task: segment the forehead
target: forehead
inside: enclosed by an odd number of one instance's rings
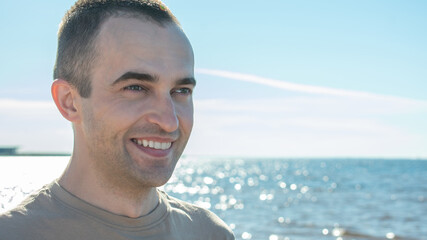
[[[118,75],[126,71],[132,70],[136,71],[140,70],[147,71],[154,74],[159,71],[162,73],[187,74],[193,71],[194,65],[193,52],[190,44],[187,38],[181,29],[173,23],[168,23],[163,26],[149,21],[137,18],[121,17],[111,17],[101,27],[95,43],[97,56],[95,71],[103,69],[102,71],[108,71],[110,75]]]

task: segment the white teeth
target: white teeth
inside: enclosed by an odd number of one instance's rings
[[[136,138],[134,142],[141,146],[152,148],[160,150],[165,150],[170,148],[172,144],[171,142],[158,142],[154,141],[142,140],[138,139],[137,141]]]

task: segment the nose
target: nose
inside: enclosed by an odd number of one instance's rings
[[[152,102],[151,106],[151,110],[149,114],[147,114],[147,121],[157,125],[165,131],[170,133],[176,131],[179,126],[179,120],[176,113],[175,104],[173,100],[169,94],[168,96],[164,96],[158,97]]]

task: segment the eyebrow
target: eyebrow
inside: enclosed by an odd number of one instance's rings
[[[143,81],[152,82],[157,82],[158,80],[158,78],[152,75],[145,73],[127,72],[121,76],[112,83],[112,85],[115,85],[119,83],[130,79],[134,79]]]
[[[116,85],[116,84],[130,79],[134,79],[142,81],[151,82],[153,83],[158,82],[158,77],[150,74],[144,73],[131,72],[127,72],[121,76],[112,83],[112,85]],[[180,79],[176,81],[176,85],[187,85],[187,84],[196,86],[196,81],[194,77],[185,77],[187,78]]]
[[[176,84],[179,85],[191,85],[196,86],[196,81],[194,77],[187,77],[189,78],[184,78],[177,81]]]

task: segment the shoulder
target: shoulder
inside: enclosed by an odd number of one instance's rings
[[[204,232],[208,234],[214,238],[211,239],[225,239],[229,240],[234,239],[233,233],[227,224],[214,213],[206,209],[190,203],[181,200],[171,196],[162,191],[158,191],[164,201],[166,201],[169,206],[170,210],[170,214],[172,218],[180,218],[182,222],[186,220],[191,223],[191,227],[195,227],[194,225],[195,223],[200,232]]]
[[[49,202],[50,195],[49,186],[45,186],[45,187],[27,197],[24,201],[14,208],[5,212],[0,215],[0,239],[36,239],[37,233],[32,231],[32,229],[37,229],[41,227],[48,214],[45,210],[45,206],[47,202]]]

